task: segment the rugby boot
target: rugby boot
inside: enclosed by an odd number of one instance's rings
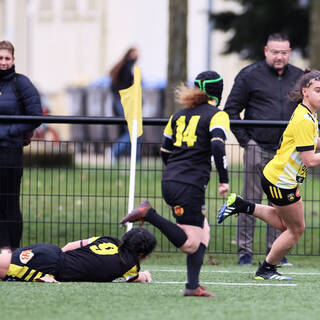
[[[201,286],[200,286],[195,289],[185,289],[184,296],[188,296],[203,297],[209,297],[213,298],[217,297],[213,294],[207,291],[205,287]]]
[[[217,216],[217,220],[219,224],[221,223],[228,217],[239,213],[243,213],[251,215],[253,214],[255,208],[255,204],[242,198],[234,193],[231,193],[226,202],[222,205],[219,211]]]
[[[230,216],[238,213],[238,211],[236,209],[235,205],[237,198],[241,198],[234,193],[232,193],[228,198],[228,199],[221,207],[219,211],[217,216],[217,220],[219,224],[223,222],[226,218]]]
[[[259,263],[259,267],[255,275],[255,280],[278,280],[282,281],[287,280],[293,280],[292,277],[289,277],[283,276],[279,273],[277,271],[277,266],[265,266]]]
[[[144,223],[145,218],[148,211],[148,210],[152,208],[150,204],[146,199],[145,201],[141,202],[138,206],[121,220],[120,223],[121,224],[123,225],[128,222],[134,222],[141,221],[141,225],[145,224]]]

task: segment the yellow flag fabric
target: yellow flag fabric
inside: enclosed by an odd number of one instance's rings
[[[126,89],[120,90],[119,89],[119,93],[121,97],[121,101],[124,111],[124,115],[126,119],[130,135],[131,142],[132,140],[132,121],[137,119],[137,138],[143,134],[142,121],[142,98],[141,79],[141,75],[140,68],[135,65],[134,68],[134,78],[133,85]]]

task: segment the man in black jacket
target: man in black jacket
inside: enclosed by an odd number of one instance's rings
[[[224,109],[229,115],[230,119],[240,120],[240,113],[244,110],[244,120],[289,120],[296,105],[288,99],[288,93],[295,83],[303,74],[302,70],[288,63],[291,50],[288,36],[281,33],[270,34],[264,48],[265,60],[251,64],[240,71],[236,78]],[[244,198],[257,203],[261,202],[263,195],[260,181],[263,168],[274,156],[284,129],[280,128],[231,128],[244,152],[244,181],[242,194]],[[237,231],[237,241],[240,265],[252,263],[252,245],[254,237],[255,217],[239,213]],[[278,231],[268,225],[267,234],[267,252],[275,239],[279,235]],[[285,257],[282,263],[288,265]]]

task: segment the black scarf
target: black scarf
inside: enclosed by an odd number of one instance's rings
[[[7,69],[3,70],[0,69],[0,80],[11,74],[15,73],[15,66],[13,65],[12,67]]]

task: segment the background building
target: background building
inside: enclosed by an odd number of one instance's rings
[[[51,114],[60,115],[69,115],[74,112],[68,100],[68,88],[86,86],[107,74],[112,66],[130,46],[137,46],[140,52],[139,65],[141,67],[144,84],[151,89],[164,84],[166,79],[168,36],[168,0],[7,0],[0,0],[0,38],[12,41],[16,48],[16,66],[17,72],[25,73],[48,98]],[[209,35],[208,10],[218,11],[227,9],[242,10],[239,6],[231,1],[219,0],[198,0],[189,2],[188,33],[188,76],[191,81],[196,74],[210,67],[216,70],[224,76],[225,87],[222,106],[232,85],[234,77],[237,73],[249,61],[241,61],[237,55],[221,55],[228,34],[216,31]],[[67,129],[59,126],[65,136],[69,135]],[[294,62],[303,68],[301,62]]]

